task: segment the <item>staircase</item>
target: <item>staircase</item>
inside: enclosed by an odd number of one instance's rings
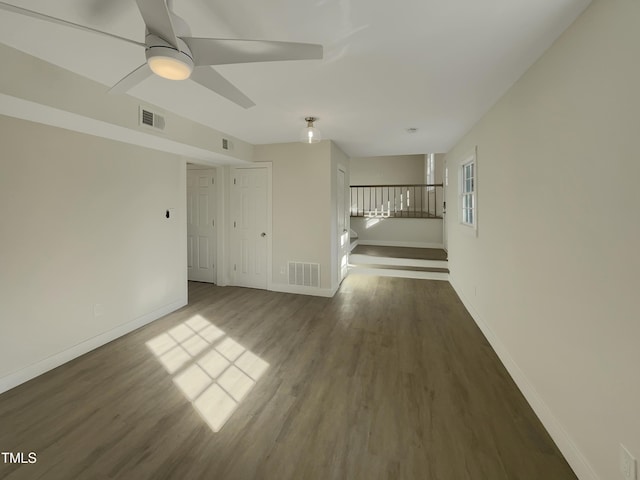
[[[439,249],[356,245],[349,257],[349,272],[352,273],[385,276],[449,281],[449,273],[446,251]]]

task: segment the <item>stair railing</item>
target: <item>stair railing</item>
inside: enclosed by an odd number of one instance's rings
[[[442,204],[437,202],[439,197],[442,202],[442,192],[443,184],[434,184],[384,185],[354,185],[350,187],[351,195],[351,217],[398,218],[442,218]]]

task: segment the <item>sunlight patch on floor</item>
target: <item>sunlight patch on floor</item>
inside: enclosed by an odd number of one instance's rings
[[[269,366],[264,360],[228,336],[221,330],[200,315],[195,316],[148,341],[146,345],[172,377],[173,382],[193,405],[196,410],[213,431],[217,432],[221,429]]]

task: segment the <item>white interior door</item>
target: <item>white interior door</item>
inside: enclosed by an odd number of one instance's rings
[[[346,189],[345,180],[345,171],[338,168],[337,179],[337,210],[338,258],[339,263],[338,268],[338,284],[347,276],[348,271],[349,235],[347,213],[345,202]]]
[[[268,177],[268,166],[235,168],[232,172],[231,200],[230,210],[231,214],[231,248],[232,254],[231,273],[234,285],[254,288],[267,289],[268,285],[268,252],[270,232],[270,222]]]
[[[216,265],[217,228],[215,214],[216,210],[215,169],[204,169],[200,170],[187,170],[187,231],[188,279],[192,281],[215,283],[217,278]]]

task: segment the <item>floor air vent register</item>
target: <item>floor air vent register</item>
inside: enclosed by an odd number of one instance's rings
[[[306,286],[320,288],[320,265],[316,263],[310,263],[296,262],[288,261],[288,281],[289,285]]]

